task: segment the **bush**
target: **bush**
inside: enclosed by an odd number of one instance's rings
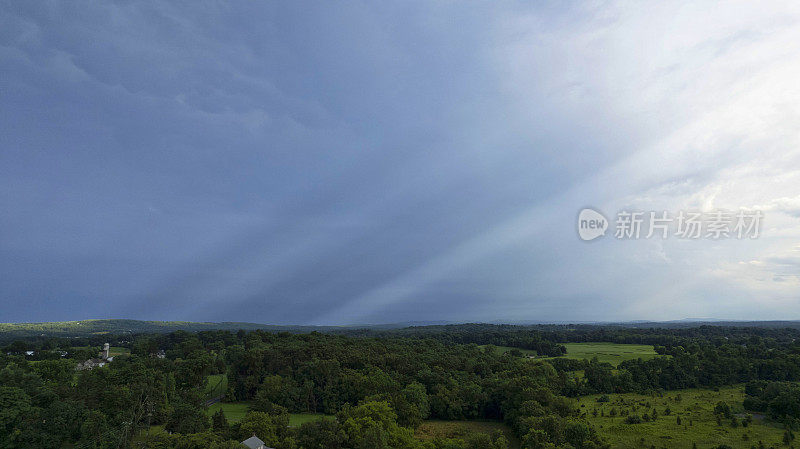
[[[637,424],[642,423],[642,419],[637,415],[630,415],[626,418],[625,422],[628,424]]]
[[[721,401],[717,403],[714,409],[714,414],[721,415],[728,419],[732,418],[732,413],[730,407],[726,402]]]

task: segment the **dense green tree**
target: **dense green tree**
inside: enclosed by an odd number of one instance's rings
[[[323,419],[302,424],[297,432],[297,441],[300,448],[307,449],[342,449],[346,447],[347,437],[339,424],[336,420]]]
[[[197,433],[202,432],[209,427],[209,421],[203,410],[199,407],[188,402],[180,401],[172,405],[172,409],[167,418],[165,425],[165,429],[171,432],[178,433]]]
[[[222,409],[220,409],[212,415],[212,430],[217,434],[226,437],[230,434],[230,426],[226,417]]]
[[[3,447],[10,448],[14,447],[19,435],[23,428],[23,421],[32,413],[33,409],[31,402],[31,398],[20,388],[7,386],[0,386],[0,441]]]
[[[278,446],[287,435],[287,429],[289,422],[289,415],[284,413],[280,415],[272,415],[261,412],[254,411],[248,413],[243,419],[239,426],[238,436],[240,441],[255,435],[265,442],[268,446],[273,447]]]
[[[397,416],[387,402],[367,402],[356,407],[345,407],[337,416],[349,444],[356,449],[377,449],[381,448],[404,449],[412,449],[420,446],[419,442],[413,438],[413,432],[409,429],[399,426],[396,421]]]
[[[116,440],[113,433],[110,428],[105,415],[98,411],[93,410],[88,412],[86,418],[82,424],[80,430],[81,436],[78,442],[78,447],[89,449],[104,449],[116,446]]]

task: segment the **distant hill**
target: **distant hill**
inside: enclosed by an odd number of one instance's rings
[[[277,325],[243,322],[200,322],[178,321],[152,321],[121,319],[88,319],[77,321],[23,323],[0,323],[0,342],[41,337],[85,337],[103,334],[121,335],[147,333],[168,333],[180,330],[192,332],[215,330],[237,331],[241,329],[246,331],[259,330],[274,332],[307,333],[311,332],[334,333],[368,333],[372,331],[388,331],[415,326],[429,326],[445,322],[411,322],[384,324],[373,324],[338,326]]]
[[[694,328],[705,326],[743,328],[789,328],[800,329],[800,321],[714,321],[709,319],[668,321],[660,322],[636,321],[617,323],[552,323],[524,324],[452,323],[441,321],[414,322],[337,326],[273,325],[243,322],[199,322],[177,321],[148,321],[121,319],[91,319],[77,321],[27,323],[0,323],[0,342],[8,342],[13,340],[46,337],[86,337],[104,334],[120,335],[146,333],[168,333],[180,330],[192,332],[215,330],[237,331],[241,329],[246,331],[261,330],[272,332],[306,333],[314,332],[369,336],[390,335],[401,336],[435,334],[445,331],[473,330],[478,329],[491,330],[512,329],[523,330],[554,331],[578,328],[636,328],[640,329],[655,328],[671,329]]]
[[[742,321],[702,318],[696,319],[689,318],[681,320],[663,321],[658,322],[642,321],[636,321],[617,323],[607,323],[606,326],[613,326],[631,328],[693,328],[703,326],[734,327],[741,328],[775,328],[780,329],[787,328],[800,329],[800,321],[794,320],[749,321]]]
[[[240,329],[249,330],[265,330],[273,332],[280,332],[284,331],[296,333],[318,331],[330,331],[340,328],[332,327],[298,326],[286,326],[241,322],[195,322],[173,321],[147,321],[120,319],[90,319],[90,320],[55,322],[27,323],[0,323],[0,340],[6,341],[15,339],[45,336],[60,337],[87,336],[102,334],[111,334],[115,335],[145,333],[166,333],[182,330],[193,332],[211,330],[226,330],[235,331]]]

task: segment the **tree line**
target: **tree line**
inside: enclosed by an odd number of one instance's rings
[[[596,326],[533,328],[516,326],[462,325],[325,333],[278,333],[262,331],[211,331],[66,338],[38,337],[5,345],[0,360],[0,448],[232,448],[254,433],[272,447],[288,449],[336,448],[471,449],[508,447],[506,436],[477,434],[459,439],[442,438],[424,441],[414,438],[413,429],[425,420],[502,420],[510,426],[523,448],[601,448],[607,446],[577,408],[572,397],[595,393],[647,392],[748,382],[746,407],[783,420],[800,418],[800,391],[791,383],[800,380],[800,350],[795,329],[719,327],[633,329]],[[617,368],[602,362],[556,358],[534,361],[512,351],[503,354],[491,345],[531,349],[549,356],[564,354],[562,342],[605,341],[654,345],[661,358],[624,361]],[[226,401],[246,401],[252,410],[238,423],[229,423],[222,412],[207,417],[204,403],[207,398],[206,379],[211,374],[227,376]],[[119,357],[104,367],[76,372],[76,363],[95,355],[104,341],[131,349],[131,356]],[[321,413],[333,417],[295,427],[288,426],[289,413]],[[171,433],[147,434],[148,428],[159,425]]]

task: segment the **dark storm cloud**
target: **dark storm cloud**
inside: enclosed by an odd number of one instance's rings
[[[645,119],[634,118],[624,103],[611,108],[599,77],[575,68],[571,55],[596,12],[508,5],[427,3],[336,3],[189,2],[166,4],[123,2],[83,5],[70,2],[0,2],[0,289],[1,321],[36,321],[109,317],[309,323],[383,322],[410,319],[589,319],[564,308],[564,297],[575,304],[591,304],[593,285],[603,284],[602,298],[617,294],[601,277],[559,293],[558,286],[586,261],[570,227],[577,206],[635,192],[585,181],[638,151],[636,144],[648,141]],[[674,170],[666,175],[679,182],[686,173]]]
[[[360,3],[347,6],[186,4],[177,7],[129,2],[82,8],[71,4],[14,2],[4,4],[2,130],[3,226],[5,321],[106,316],[304,321],[432,257],[479,230],[522,203],[543,194],[511,186],[512,197],[501,196],[494,185],[494,172],[506,171],[505,161],[487,160],[454,136],[459,121],[491,118],[491,89],[474,89],[492,77],[482,66],[481,11],[452,15],[452,11],[405,7],[379,11]],[[515,168],[533,178],[537,171],[534,165]]]

